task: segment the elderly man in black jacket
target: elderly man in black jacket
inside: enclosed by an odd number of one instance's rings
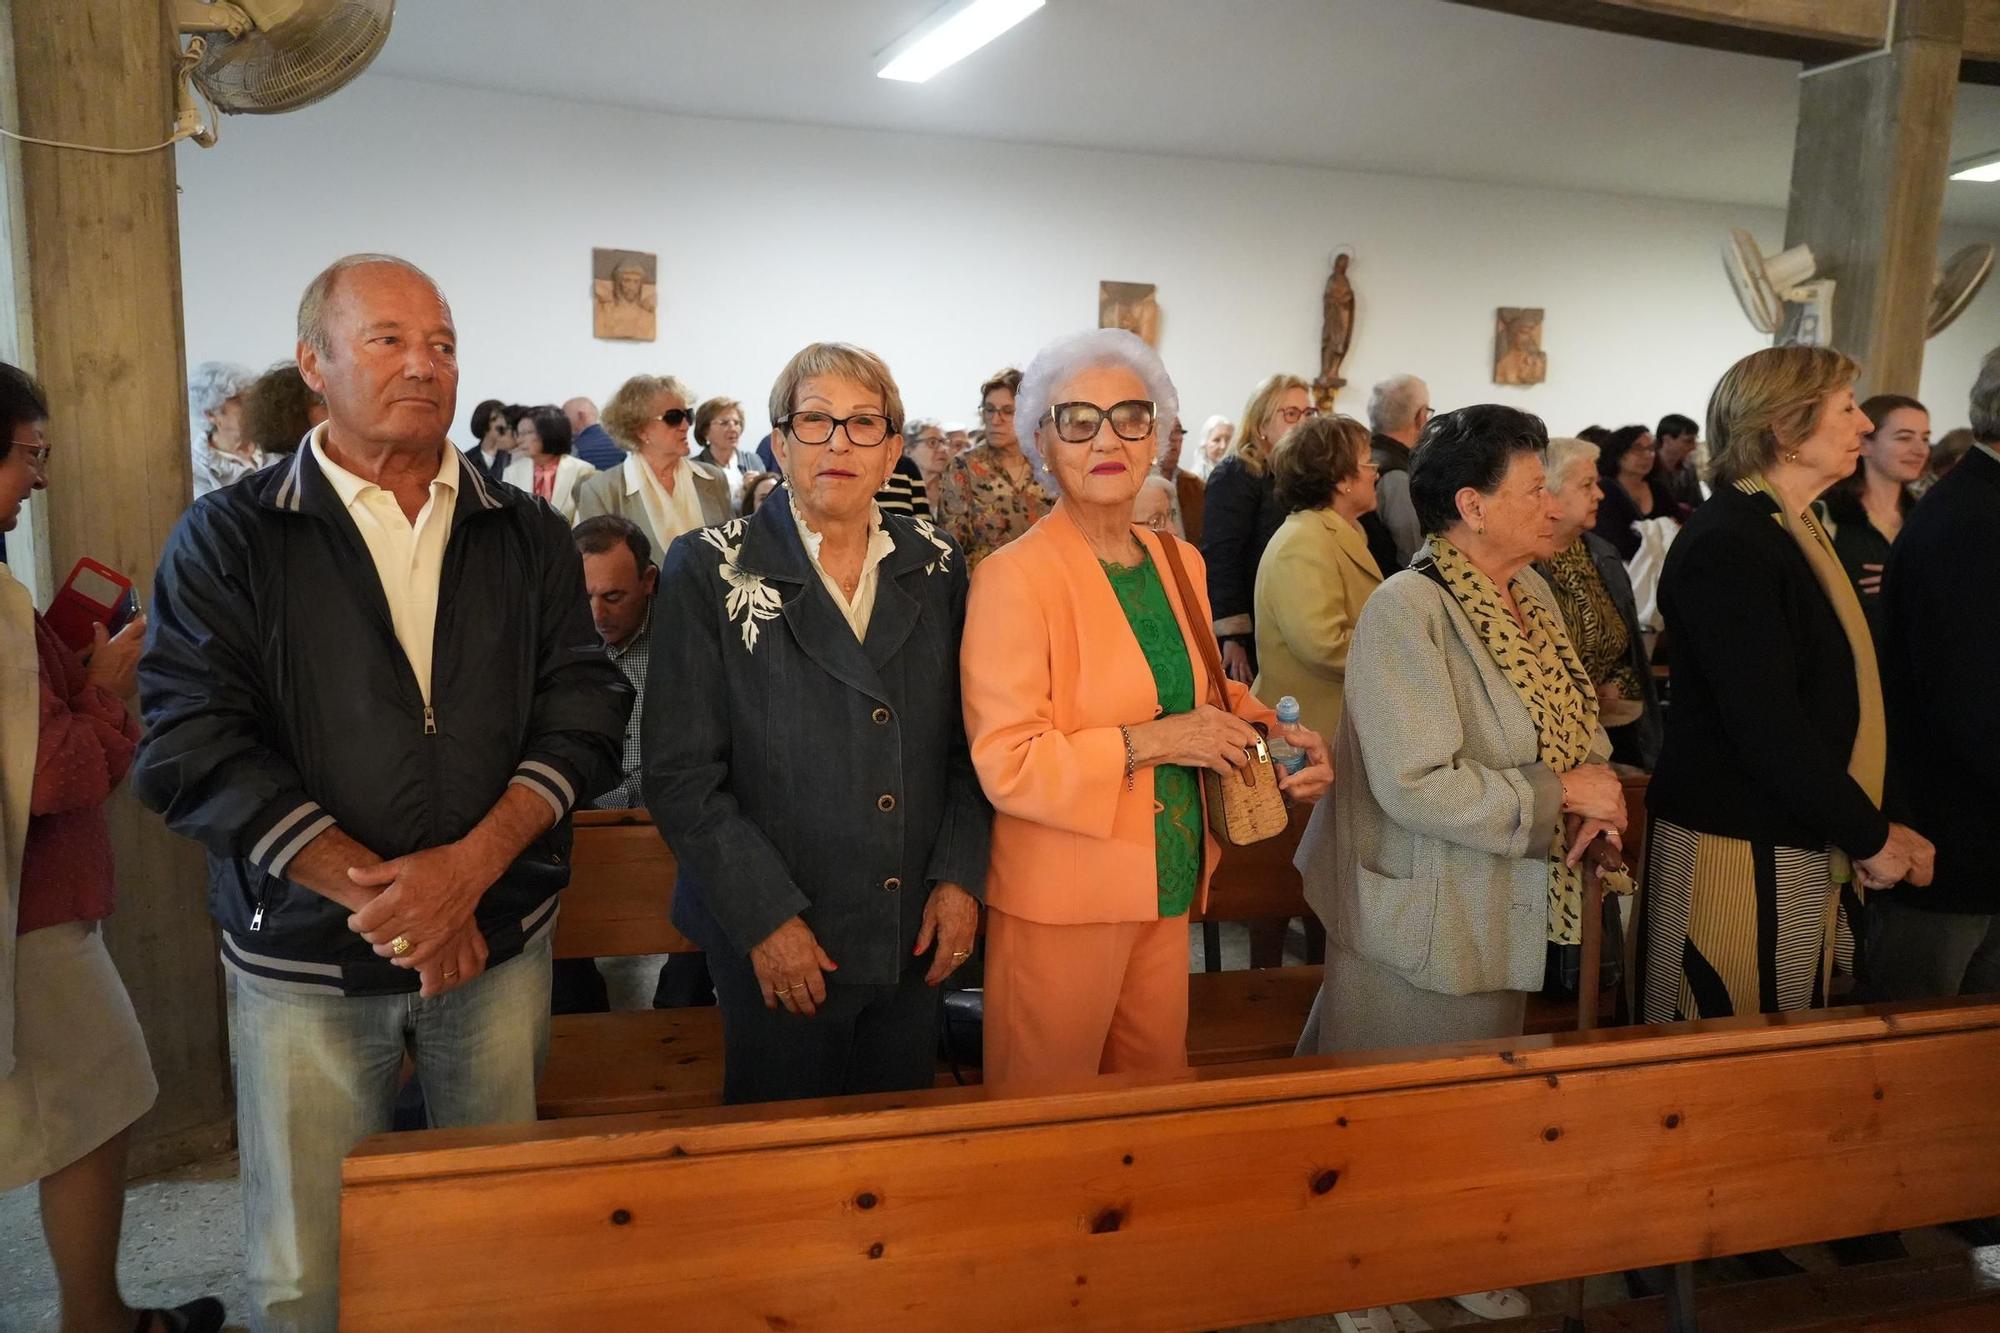
[[[403,1056],[413,1056],[434,1125],[530,1121],[547,1032],[551,929],[567,870],[570,806],[613,782],[632,690],[597,641],[568,527],[547,505],[483,479],[448,442],[458,374],[450,310],[432,280],[400,259],[365,255],[339,260],[311,283],[300,304],[298,359],[306,382],[326,397],[330,416],[288,462],[196,502],[170,538],[160,566],[140,692],[149,735],[133,773],[139,797],[210,852],[212,911],[222,927],[236,1073],[252,1320],[259,1330],[335,1328],[340,1160],[359,1138],[389,1128]]]
[[[1963,461],[1932,488],[1907,519],[1890,556],[1883,583],[1885,683],[1889,714],[1891,801],[1898,814],[1936,845],[1935,877],[1927,888],[1901,887],[1868,897],[1859,977],[1868,999],[1919,999],[2000,992],[2000,699],[1993,682],[2000,665],[2000,383],[2000,348],[1986,358],[1972,394],[1970,419],[1976,442]]]
[[[769,405],[787,484],[751,517],[678,537],[667,553],[654,618],[642,733],[644,798],[679,862],[674,922],[707,950],[725,1030],[725,1098],[734,1103],[921,1088],[934,1080],[939,985],[973,949],[992,818],[970,760],[958,689],[958,660],[968,581],[963,551],[925,520],[884,512],[873,499],[901,452],[902,404],[889,370],[872,354],[841,344],[813,344],[794,357],[775,385]]]

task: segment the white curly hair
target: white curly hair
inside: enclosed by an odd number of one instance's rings
[[[1130,370],[1142,380],[1155,407],[1156,430],[1170,429],[1179,412],[1178,393],[1158,353],[1138,335],[1122,329],[1094,329],[1062,337],[1044,346],[1025,367],[1016,397],[1016,426],[1022,449],[1045,488],[1056,490],[1055,479],[1039,447],[1040,422],[1049,411],[1057,391],[1076,376],[1093,369],[1120,368]]]

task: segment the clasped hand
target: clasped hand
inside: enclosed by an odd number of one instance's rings
[[[401,967],[417,969],[424,980],[423,994],[430,995],[466,983],[483,968],[488,951],[473,916],[477,903],[496,877],[460,843],[451,843],[366,867],[349,868],[348,880],[359,889],[374,891],[374,896],[349,917],[348,926],[370,943],[376,953]],[[392,943],[400,937],[412,947],[398,956]]]
[[[1934,873],[1935,847],[1927,838],[1905,825],[1892,822],[1887,842],[1874,856],[1853,862],[1857,877],[1863,889],[1888,889],[1900,883],[1921,887],[1930,884]]]

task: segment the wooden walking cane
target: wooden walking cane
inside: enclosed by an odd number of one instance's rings
[[[1600,1007],[1600,983],[1604,893],[1624,895],[1635,891],[1632,876],[1623,859],[1622,849],[1600,833],[1587,848],[1582,859],[1583,879],[1579,969],[1577,979],[1579,1032],[1596,1029]],[[1563,1333],[1586,1333],[1583,1314],[1585,1279],[1580,1276],[1572,1281],[1568,1309],[1563,1320]]]

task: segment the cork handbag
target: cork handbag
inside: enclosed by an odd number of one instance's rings
[[[1204,768],[1200,773],[1210,830],[1223,841],[1233,846],[1247,846],[1276,836],[1288,829],[1289,815],[1279,784],[1279,775],[1265,745],[1262,726],[1256,723],[1260,734],[1251,764],[1228,776]],[[1209,679],[1211,704],[1224,711],[1230,711],[1224,684],[1226,678],[1212,626],[1190,624],[1189,635],[1197,644]],[[1161,534],[1161,544],[1178,589],[1181,606],[1191,618],[1200,604],[1171,534]]]

